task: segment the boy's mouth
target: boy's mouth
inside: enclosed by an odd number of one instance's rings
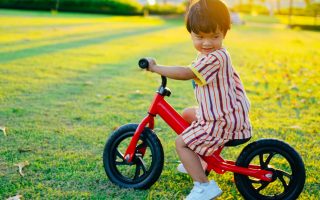
[[[214,51],[213,50],[213,48],[202,48],[203,51],[207,53]]]

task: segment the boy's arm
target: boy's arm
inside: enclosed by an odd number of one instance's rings
[[[193,72],[190,68],[186,67],[174,66],[165,66],[157,65],[154,59],[150,58],[148,58],[149,63],[149,67],[148,70],[152,72],[154,72],[172,79],[181,80],[189,80],[197,77],[195,75]]]
[[[190,68],[185,67],[173,66],[165,66],[155,65],[157,66],[153,66],[150,70],[151,71],[167,77],[172,79],[181,80],[188,80],[192,79],[196,77],[195,75]]]

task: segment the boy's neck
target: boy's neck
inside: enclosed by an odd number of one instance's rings
[[[201,58],[206,56],[210,54],[210,53],[206,55],[207,54],[203,54],[200,52],[198,52],[198,58]],[[223,49],[225,48],[223,47],[222,47],[218,49],[211,52],[211,53],[218,50]]]

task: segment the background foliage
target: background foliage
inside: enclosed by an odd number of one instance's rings
[[[5,8],[20,9],[43,10],[47,10],[79,12],[102,13],[108,14],[129,15],[141,15],[147,13],[160,15],[177,14],[183,14],[185,11],[189,2],[188,0],[185,0],[175,4],[168,2],[165,0],[158,0],[152,5],[147,3],[144,5],[138,3],[138,0],[22,0],[0,0],[0,7]],[[305,6],[297,6],[293,4],[296,0],[291,1],[287,0],[285,6],[281,5],[280,0],[275,1],[267,0],[246,0],[242,1],[238,1],[228,4],[233,11],[244,13],[251,13],[268,15],[271,14],[313,16],[318,19],[320,11],[320,2],[317,0],[304,0]]]
[[[23,0],[25,1],[17,0],[0,0],[0,7],[5,8],[29,9],[38,10],[48,10],[71,11],[84,12],[99,13],[117,14],[128,15],[141,14],[142,6],[134,0]]]

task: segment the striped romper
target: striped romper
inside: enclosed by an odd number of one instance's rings
[[[195,81],[196,85],[194,90],[196,99],[198,103],[197,114],[197,121],[195,121],[182,133],[182,137],[187,146],[192,150],[200,155],[207,156],[212,155],[215,150],[230,140],[239,139],[245,139],[251,137],[251,126],[249,116],[249,112],[250,104],[239,76],[233,68],[229,54],[226,49],[222,48],[202,57],[197,59],[190,67],[196,76]]]

